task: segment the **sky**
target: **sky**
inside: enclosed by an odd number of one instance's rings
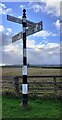
[[[1,58],[0,61],[0,65],[19,65],[23,64],[23,40],[21,39],[13,43],[12,42],[12,36],[20,32],[22,32],[22,25],[17,23],[13,22],[7,20],[7,15],[16,16],[14,17],[21,18],[22,20],[23,9],[26,9],[26,19],[31,21],[34,22],[38,23],[40,21],[44,22],[43,23],[43,30],[27,37],[27,63],[31,64],[32,65],[44,65],[46,64],[51,65],[55,64],[54,65],[58,64],[57,65],[61,63],[60,50],[61,49],[60,46],[61,46],[60,43],[62,44],[60,40],[60,6],[60,0],[55,0],[55,2],[52,0],[53,1],[47,0],[39,0],[38,2],[34,2],[31,0],[29,1],[31,2],[25,1],[27,2],[0,2],[0,17],[1,15],[0,24],[0,54]]]

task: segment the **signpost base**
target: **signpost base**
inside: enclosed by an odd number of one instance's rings
[[[21,106],[23,110],[28,110],[29,109],[29,105],[28,100],[24,99],[26,100],[23,99],[21,103]]]

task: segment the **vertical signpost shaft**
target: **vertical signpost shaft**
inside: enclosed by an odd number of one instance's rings
[[[37,32],[41,30],[42,30],[42,21],[41,21],[37,23],[31,22],[33,21],[26,20],[26,11],[24,8],[23,13],[22,19],[17,18],[13,16],[7,15],[7,20],[17,23],[22,24],[23,29],[23,33],[21,32],[16,35],[12,37],[12,42],[14,42],[18,40],[23,38],[23,63],[22,74],[23,78],[22,89],[22,97],[23,95],[22,104],[25,109],[28,103],[28,90],[27,77],[27,61],[26,48],[26,34],[27,36]],[[26,30],[26,27],[28,27],[28,30]]]
[[[22,91],[22,97],[23,95],[22,103],[23,107],[26,107],[28,102],[28,91],[27,78],[27,62],[26,49],[26,10],[24,8],[23,13],[22,21],[23,31],[23,63],[22,74],[23,78]]]

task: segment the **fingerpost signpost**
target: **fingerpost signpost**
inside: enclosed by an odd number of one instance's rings
[[[22,97],[23,95],[22,100],[22,104],[24,108],[25,106],[25,109],[28,104],[28,91],[27,76],[27,60],[26,45],[26,37],[40,31],[43,29],[42,21],[41,21],[37,23],[31,22],[33,21],[26,20],[26,11],[24,8],[23,13],[22,19],[17,18],[13,16],[7,15],[7,20],[17,23],[22,24],[23,31],[17,34],[12,37],[12,43],[18,40],[23,39],[23,61],[22,74],[23,78],[22,89]],[[27,28],[28,26],[28,30]]]

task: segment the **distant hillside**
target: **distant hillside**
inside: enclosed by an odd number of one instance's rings
[[[28,67],[35,67],[38,68],[36,67],[41,68],[62,68],[62,65],[28,65]],[[12,67],[21,68],[23,66],[21,65],[4,65],[6,66],[2,66],[2,68],[5,67]]]

